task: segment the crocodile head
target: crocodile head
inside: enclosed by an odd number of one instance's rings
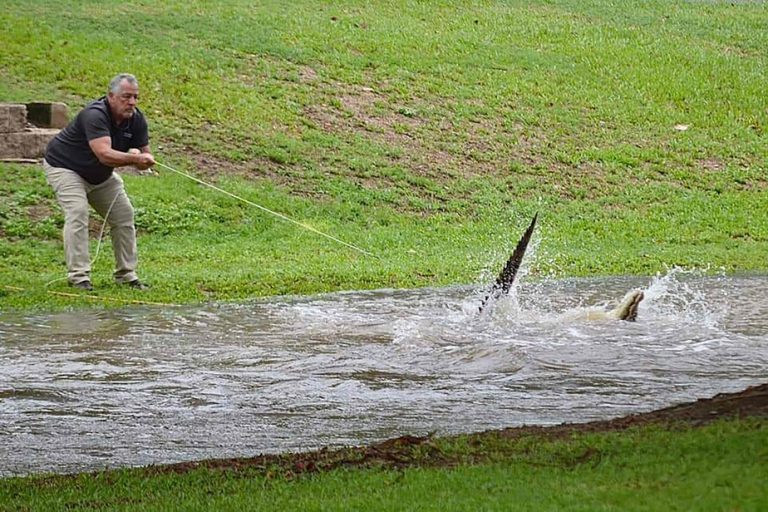
[[[644,296],[643,290],[633,290],[626,294],[619,305],[615,309],[610,312],[610,316],[617,319],[628,321],[635,321],[637,317],[638,307]]]

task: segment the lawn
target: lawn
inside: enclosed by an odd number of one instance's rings
[[[754,2],[472,2],[457,4],[433,2],[293,2],[163,3],[9,1],[1,12],[0,97],[5,101],[55,100],[67,102],[73,113],[102,93],[114,73],[130,70],[140,78],[142,107],[150,120],[155,157],[165,165],[243,198],[244,202],[159,165],[157,177],[125,176],[137,212],[142,277],[154,285],[144,299],[167,304],[337,290],[481,283],[496,272],[535,211],[541,214],[538,251],[531,264],[531,277],[634,274],[651,275],[674,266],[729,272],[765,270],[768,234],[765,126],[768,121],[765,4]],[[118,304],[134,297],[112,286],[109,238],[98,244],[99,220],[93,227],[94,281],[103,296],[116,296],[117,302],[68,298],[60,237],[62,218],[39,168],[0,164],[0,284],[7,307],[26,309]],[[300,223],[376,256],[370,256],[296,224]]]

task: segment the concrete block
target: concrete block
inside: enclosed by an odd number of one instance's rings
[[[27,123],[27,115],[26,106],[23,104],[14,104],[0,103],[0,133],[4,133],[17,132],[25,130]]]
[[[48,143],[60,130],[56,129],[42,129],[32,128],[24,131],[4,134],[0,139],[0,159],[37,159],[42,158],[46,147]]]
[[[63,103],[53,102],[32,102],[26,104],[27,116],[27,121],[39,128],[65,128],[69,122],[69,113],[67,105]]]

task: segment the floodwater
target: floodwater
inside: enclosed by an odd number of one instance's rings
[[[660,277],[556,280],[522,285],[479,316],[477,310],[483,291],[473,287],[353,292],[196,307],[129,307],[120,310],[16,316],[0,313],[0,476],[46,472],[74,472],[212,458],[233,457],[368,443],[406,434],[447,434],[523,425],[542,425],[606,419],[733,391],[768,380],[768,276],[705,276],[674,270]],[[633,287],[646,291],[636,322],[585,320],[582,308],[613,305]]]

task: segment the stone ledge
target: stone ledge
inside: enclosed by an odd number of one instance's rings
[[[4,104],[0,103],[0,133],[6,133],[17,132],[25,130],[27,126],[27,115],[26,106],[22,104]]]
[[[67,105],[63,103],[39,102],[26,103],[27,117],[27,121],[39,128],[55,128],[60,129],[66,127],[69,122],[69,113]]]
[[[64,127],[69,123],[67,104],[52,102],[32,102],[27,104],[7,103],[0,103],[0,159],[8,161],[42,158],[48,143]]]
[[[24,131],[20,132],[7,133],[2,136],[3,142],[0,146],[0,159],[38,159],[43,157],[45,149],[48,143],[60,130],[56,129],[34,128],[29,128]]]

